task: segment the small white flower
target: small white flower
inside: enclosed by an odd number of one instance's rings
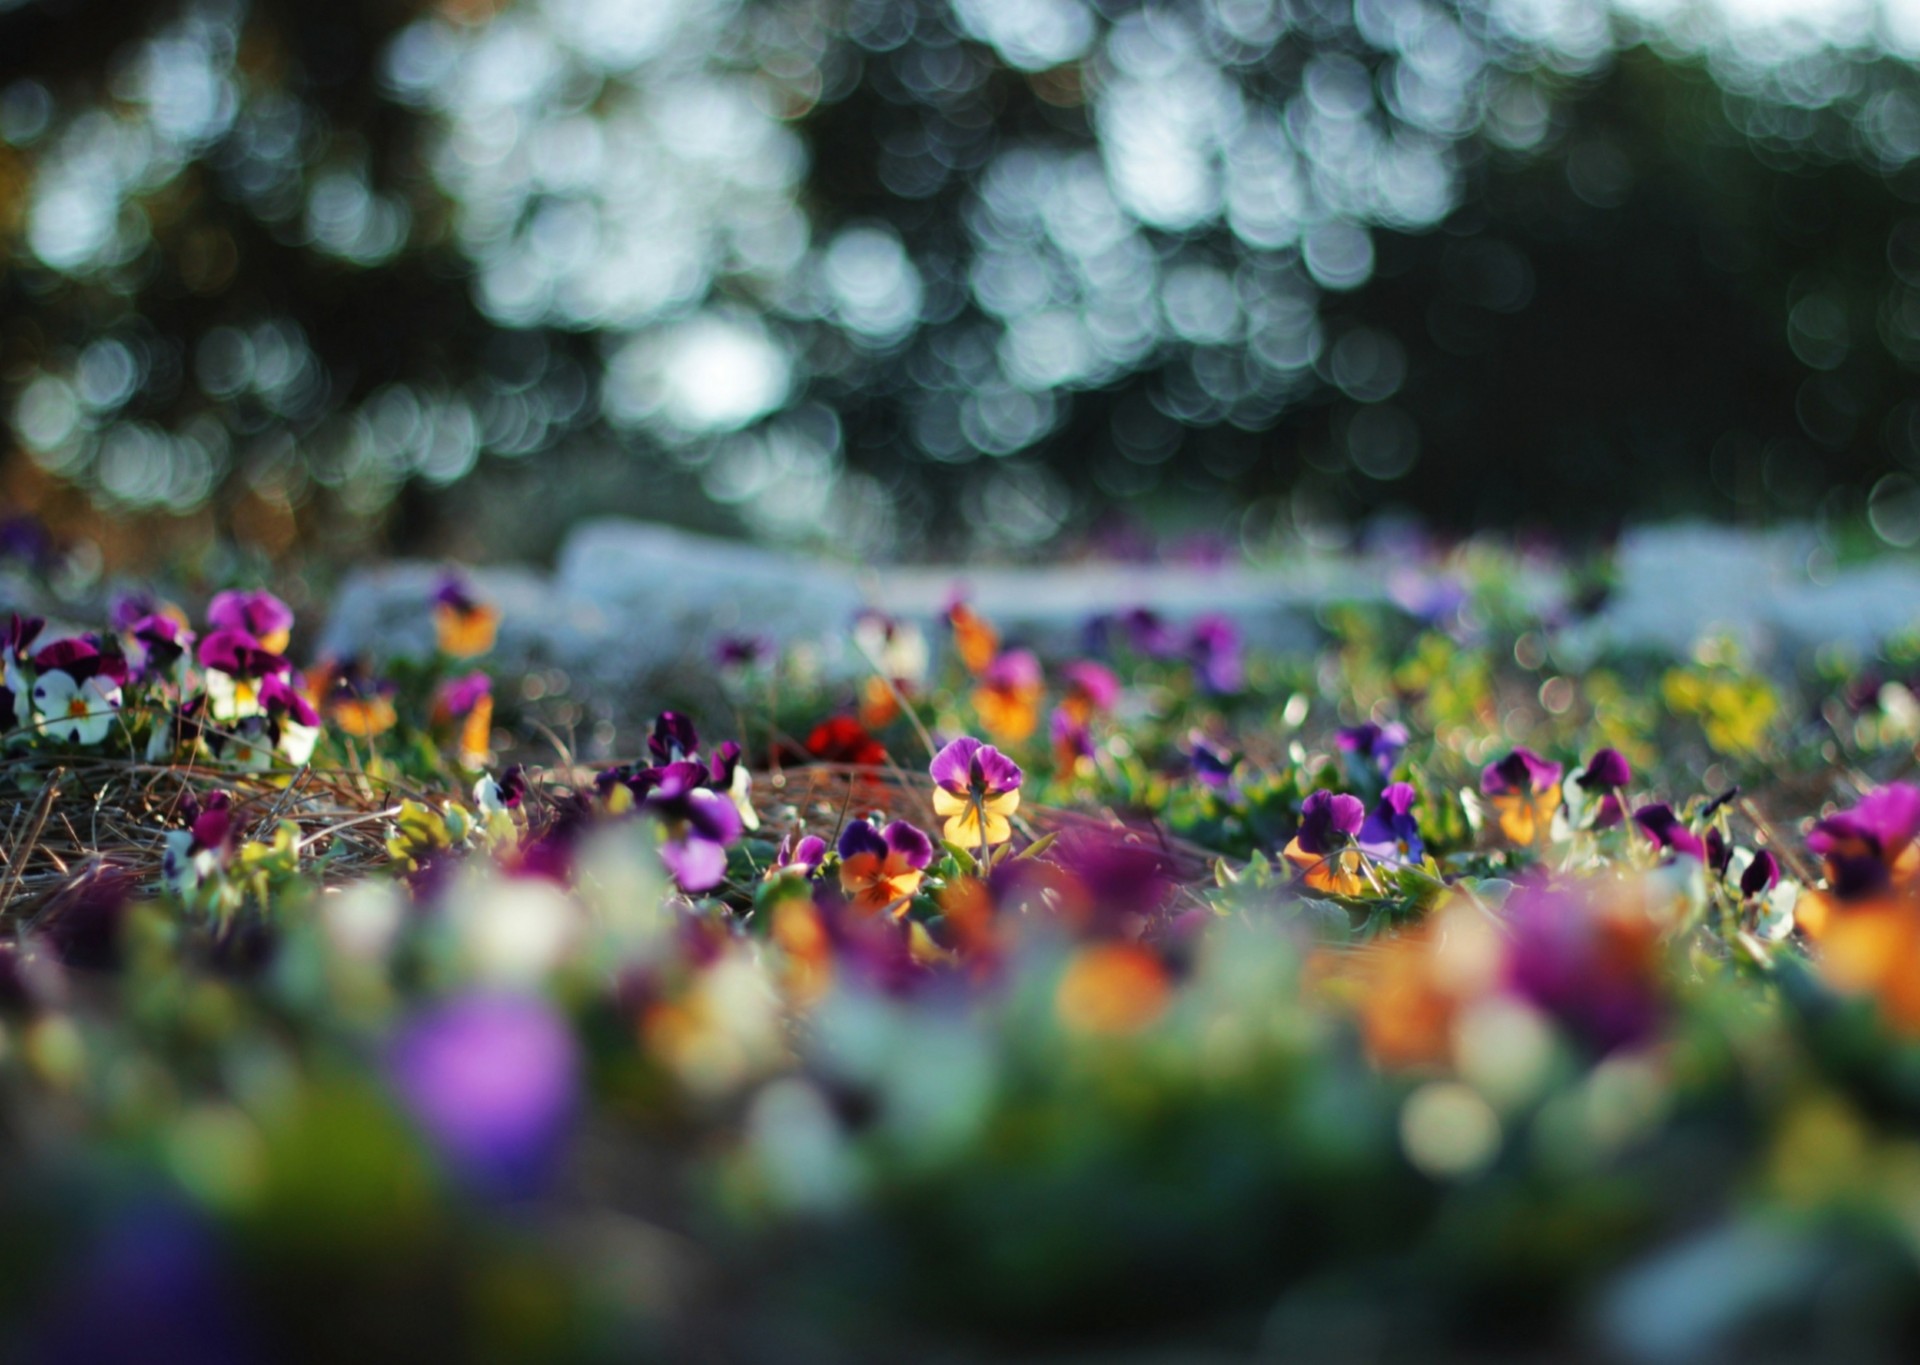
[[[491,774],[483,773],[473,787],[473,796],[476,805],[483,815],[489,816],[507,811],[501,787]]]
[[[220,670],[206,669],[204,675],[204,682],[210,715],[216,720],[230,722],[258,715],[261,711],[259,699],[259,683],[254,679],[237,678]]]
[[[310,760],[321,733],[320,727],[304,725],[291,720],[281,722],[279,741],[280,752],[296,767],[305,766]]]
[[[263,717],[254,716],[237,725],[222,752],[223,758],[244,771],[253,772],[265,771],[272,766],[274,744],[268,725]]]
[[[8,727],[23,726],[29,723],[32,717],[31,698],[31,689],[13,658],[7,658],[4,670],[4,685],[12,695],[13,708],[11,716],[0,717],[0,721]]]
[[[122,702],[119,686],[101,675],[77,684],[66,671],[52,668],[38,678],[32,691],[33,707],[41,719],[44,733],[52,737],[88,746],[103,742],[110,730]]]
[[[735,767],[731,786],[728,794],[739,813],[744,827],[749,830],[757,830],[760,826],[760,820],[751,803],[751,776],[745,764],[741,763]]]

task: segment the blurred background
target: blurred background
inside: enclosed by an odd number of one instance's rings
[[[1627,519],[1810,520],[1861,528],[1894,547],[1920,543],[1920,0],[839,0],[0,0],[0,502],[102,544],[127,569],[219,542],[265,556],[391,553],[539,559],[580,515],[618,512],[854,556],[1033,556],[1345,535],[1384,514],[1447,529],[1492,526],[1601,537]]]

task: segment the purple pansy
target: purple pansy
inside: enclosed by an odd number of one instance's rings
[[[77,684],[98,677],[117,685],[127,681],[126,659],[118,653],[105,650],[98,636],[88,633],[54,641],[42,647],[32,658],[34,668],[40,671],[57,670],[66,674]]]
[[[253,637],[275,652],[284,649],[294,621],[294,614],[288,605],[276,596],[263,590],[229,590],[215,595],[207,610],[207,622],[216,629],[242,633]]]
[[[1092,660],[1077,660],[1064,666],[1061,672],[1064,685],[1070,697],[1094,711],[1109,711],[1117,702],[1121,692],[1121,683],[1113,671],[1104,665]]]
[[[226,628],[211,632],[201,640],[198,656],[201,667],[241,679],[256,679],[289,671],[290,665],[282,655],[267,648],[259,638],[250,632]]]
[[[393,1042],[387,1072],[397,1096],[456,1175],[490,1195],[510,1198],[537,1195],[548,1183],[563,1151],[578,1103],[579,1061],[576,1042],[564,1019],[542,1000],[514,995],[470,995],[433,1007],[406,1024]]]
[[[1632,769],[1627,759],[1616,749],[1606,748],[1597,752],[1585,767],[1576,774],[1573,780],[1584,790],[1598,794],[1600,798],[1592,824],[1595,829],[1610,828],[1622,823],[1626,810],[1619,794],[1632,782]]]
[[[1390,776],[1410,737],[1405,727],[1397,723],[1381,724],[1366,722],[1361,724],[1339,729],[1335,737],[1336,746],[1356,760],[1377,769],[1381,777]]]
[[[882,829],[866,819],[848,821],[838,840],[837,851],[843,861],[866,853],[885,860],[889,855],[897,855],[909,867],[923,870],[932,860],[933,846],[927,835],[908,821],[895,820]]]
[[[706,786],[707,772],[698,762],[682,761],[653,770],[654,775],[643,805],[664,824],[668,837],[661,847],[661,857],[683,891],[696,894],[719,887],[727,872],[727,847],[739,838],[743,827],[741,816],[729,797]]]
[[[1223,788],[1229,786],[1238,760],[1232,751],[1196,730],[1189,736],[1188,747],[1191,754],[1193,774],[1198,781],[1210,787]]]
[[[461,677],[448,680],[439,690],[439,700],[451,717],[462,717],[470,713],[481,700],[491,695],[492,687],[489,675],[477,671]]]
[[[1300,822],[1295,841],[1302,852],[1317,856],[1328,854],[1346,846],[1361,829],[1366,817],[1365,807],[1358,797],[1324,790],[1312,792],[1302,804]]]
[[[669,710],[659,713],[648,742],[650,752],[658,763],[662,765],[696,758],[698,753],[698,736],[691,718],[681,713]]]
[[[1424,846],[1419,833],[1418,823],[1412,812],[1418,794],[1409,782],[1397,782],[1389,785],[1357,833],[1356,842],[1362,850],[1377,858],[1418,863],[1424,856]]]
[[[1751,897],[1764,894],[1772,890],[1780,880],[1780,866],[1777,858],[1769,849],[1759,849],[1740,878],[1740,889],[1743,897]]]
[[[138,618],[123,629],[130,643],[129,662],[136,673],[145,676],[167,673],[192,646],[196,638],[193,632],[174,618],[154,612]]]
[[[1657,936],[1642,915],[1610,913],[1567,893],[1539,884],[1523,885],[1509,901],[1504,917],[1511,929],[1504,964],[1506,989],[1553,1017],[1590,1048],[1601,1054],[1647,1041],[1657,1029],[1662,1009],[1657,983]]]
[[[4,651],[10,659],[25,661],[29,650],[45,626],[45,618],[17,613],[9,614],[4,634]]]
[[[1071,767],[1083,759],[1092,759],[1095,752],[1091,731],[1084,721],[1063,705],[1055,708],[1050,716],[1049,733],[1056,760],[1062,767]]]
[[[1654,844],[1663,849],[1706,862],[1707,850],[1702,840],[1690,830],[1667,804],[1653,803],[1641,807],[1633,813],[1633,820]]]
[[[1488,796],[1519,796],[1545,793],[1558,783],[1563,772],[1562,765],[1544,759],[1527,748],[1520,746],[1503,758],[1484,767],[1481,777],[1481,791]]]
[[[1189,628],[1188,653],[1201,684],[1207,691],[1219,695],[1239,692],[1244,687],[1245,675],[1241,635],[1234,623],[1222,615],[1208,615],[1195,620]]]
[[[936,787],[932,796],[934,811],[946,821],[942,832],[947,840],[969,847],[1000,844],[1011,837],[1010,816],[1019,804],[1023,773],[1019,766],[997,749],[969,735],[953,740],[936,754],[928,767]]]
[[[1895,781],[1868,794],[1852,809],[1818,821],[1806,839],[1811,850],[1826,860],[1830,885],[1844,898],[1869,894],[1888,885],[1894,864],[1920,832],[1920,788]]]
[[[827,851],[826,841],[818,835],[806,835],[796,838],[791,834],[783,837],[768,875],[772,876],[782,872],[794,872],[810,877],[824,859]]]

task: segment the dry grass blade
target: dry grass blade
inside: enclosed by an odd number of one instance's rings
[[[252,772],[197,763],[155,764],[127,758],[26,755],[11,759],[0,778],[0,821],[7,829],[4,872],[0,872],[0,918],[11,925],[30,920],[65,889],[108,867],[149,885],[160,878],[167,831],[183,828],[182,809],[189,792],[202,801],[216,791],[226,793],[236,809],[241,838],[265,838],[283,819],[298,827],[303,850],[327,855],[322,874],[332,884],[372,872],[387,863],[383,818],[400,796],[424,796],[383,783],[378,789],[359,773],[307,768],[295,772]]]

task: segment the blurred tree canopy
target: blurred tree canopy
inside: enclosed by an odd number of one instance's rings
[[[1889,6],[1788,15],[1577,0],[847,0],[843,3],[574,0],[0,0],[0,406],[9,424],[0,491],[57,521],[134,521],[154,547],[214,530],[274,553],[303,543],[492,556],[543,552],[576,515],[618,510],[864,551],[985,546],[1015,553],[1120,524],[1175,526],[1235,515],[1248,538],[1398,509],[1440,526],[1537,524],[1590,533],[1630,516],[1857,517],[1900,546],[1920,542],[1920,209],[1920,17]]]

